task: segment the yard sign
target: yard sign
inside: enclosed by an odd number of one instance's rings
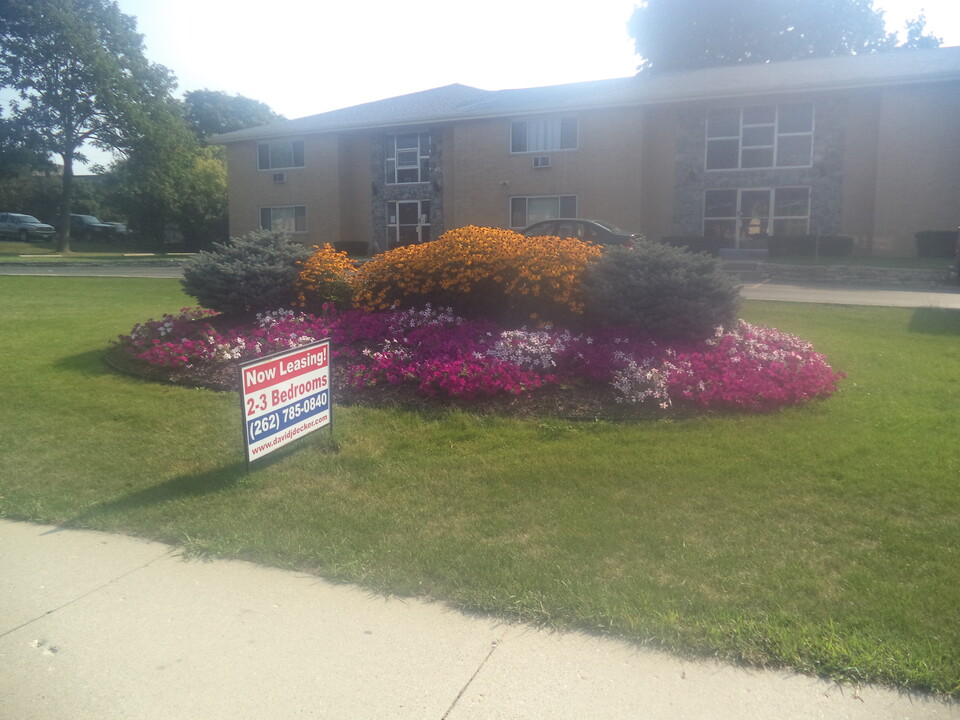
[[[315,430],[331,424],[329,361],[329,338],[295,349],[268,356],[240,365],[246,456],[248,464]]]

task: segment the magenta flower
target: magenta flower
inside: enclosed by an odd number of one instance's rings
[[[253,325],[218,331],[209,323],[213,313],[192,309],[139,324],[118,342],[137,360],[152,365],[175,368],[230,363],[296,347],[323,338],[331,338],[334,359],[345,365],[350,383],[357,388],[383,384],[409,386],[425,397],[469,398],[530,393],[547,386],[595,385],[612,392],[619,403],[650,403],[664,410],[681,403],[700,407],[763,411],[831,395],[844,375],[832,369],[826,359],[800,338],[741,321],[729,331],[718,328],[715,337],[702,342],[667,347],[629,327],[599,330],[576,335],[563,328],[503,329],[489,322],[460,319],[448,309],[425,308],[374,313],[359,310],[339,311],[328,305],[321,316],[284,311],[262,314]]]

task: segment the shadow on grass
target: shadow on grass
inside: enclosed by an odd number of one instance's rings
[[[141,510],[159,506],[181,500],[200,497],[234,489],[248,477],[245,461],[237,461],[219,468],[200,473],[183,475],[136,491],[110,501],[101,502],[62,524],[66,527],[83,527],[99,525],[104,518],[112,516],[123,516]]]
[[[105,349],[97,349],[56,359],[53,364],[55,368],[78,374],[89,376],[99,376],[111,374],[111,367],[104,361]]]
[[[163,372],[154,371],[148,366],[139,365],[127,359],[123,352],[112,346],[105,349],[94,350],[60,358],[54,361],[54,367],[75,374],[90,377],[112,376],[130,378],[148,383],[167,385],[176,385],[189,388],[199,387],[199,383],[179,382],[166,376]],[[212,386],[207,389],[223,391],[231,388]]]
[[[907,331],[914,333],[932,335],[960,335],[960,310],[944,308],[931,308],[919,308],[913,313]]]

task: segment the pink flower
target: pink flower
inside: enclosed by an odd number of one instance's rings
[[[776,330],[740,322],[729,332],[719,327],[715,336],[698,343],[667,347],[631,328],[604,329],[577,335],[561,328],[505,330],[485,321],[465,321],[446,309],[394,310],[376,313],[357,310],[339,311],[328,305],[320,317],[287,311],[262,314],[253,326],[232,328],[220,333],[208,322],[212,313],[193,309],[136,325],[128,336],[120,336],[119,343],[136,359],[149,364],[168,367],[230,362],[281,351],[323,338],[331,338],[333,359],[348,363],[348,375],[353,386],[412,385],[423,396],[462,398],[530,393],[545,386],[567,386],[580,383],[607,387],[621,403],[651,403],[664,409],[681,402],[703,407],[763,411],[831,395],[844,375],[835,371],[809,343]]]

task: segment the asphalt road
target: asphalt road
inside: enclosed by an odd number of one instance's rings
[[[741,294],[744,298],[774,301],[898,307],[928,307],[960,309],[960,286],[941,285],[933,286],[842,286],[832,283],[785,284],[767,281],[756,282],[748,280],[742,283]],[[79,276],[98,277],[182,278],[182,268],[174,264],[137,263],[92,265],[33,265],[0,263],[0,275],[23,275],[57,277]]]

